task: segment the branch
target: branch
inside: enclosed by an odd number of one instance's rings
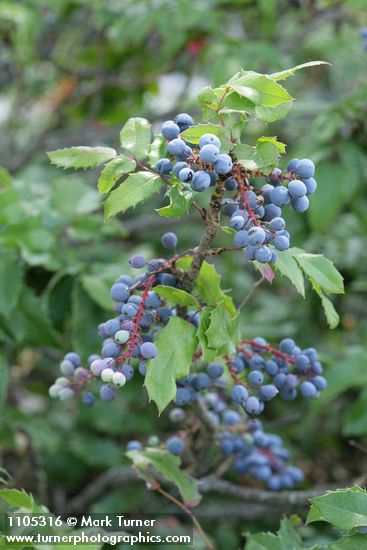
[[[281,512],[284,512],[285,508],[290,511],[304,507],[310,498],[324,494],[328,490],[334,490],[341,484],[335,484],[321,485],[315,488],[307,490],[296,490],[275,492],[247,487],[221,479],[214,475],[210,475],[199,480],[199,489],[202,494],[211,493],[227,497],[234,497],[253,506],[261,506],[261,511],[272,509],[276,506],[282,507]],[[76,496],[67,502],[67,508],[68,512],[72,512],[85,511],[89,505],[97,500],[102,495],[111,489],[116,489],[120,486],[125,486],[134,483],[140,482],[140,480],[132,467],[119,467],[108,470],[95,479],[88,485]],[[355,480],[351,480],[343,485],[347,486],[351,486],[355,484]],[[168,483],[157,475],[158,481]],[[244,517],[241,511],[240,517]],[[242,507],[237,504],[238,508]]]
[[[211,197],[209,207],[206,213],[206,230],[193,257],[192,263],[188,271],[183,278],[183,289],[187,292],[191,292],[202,265],[206,257],[209,253],[211,243],[213,242],[217,235],[220,227],[220,208],[225,189],[224,186],[224,181],[218,180],[216,184],[215,189]]]

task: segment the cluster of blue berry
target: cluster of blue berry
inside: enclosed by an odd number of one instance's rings
[[[286,228],[285,220],[281,216],[283,207],[290,204],[296,212],[304,212],[309,206],[308,196],[316,191],[317,183],[313,177],[315,168],[313,162],[308,159],[293,159],[288,165],[286,174],[277,167],[267,178],[267,183],[261,188],[255,187],[250,184],[250,180],[242,168],[235,164],[232,175],[225,182],[226,189],[237,190],[235,197],[231,199],[222,199],[222,213],[230,218],[229,226],[236,231],[234,238],[234,245],[239,248],[246,248],[246,258],[261,263],[275,263],[277,258],[277,251],[287,250],[290,246],[290,235]],[[288,186],[283,185],[287,179]]]
[[[175,159],[175,164],[168,158],[163,158],[158,161],[155,168],[162,174],[170,174],[171,172],[184,183],[188,183],[194,191],[200,192],[215,184],[219,176],[223,176],[231,172],[233,165],[232,159],[229,155],[220,152],[221,147],[221,143],[218,137],[212,134],[205,134],[201,136],[198,147],[192,147],[179,135],[185,130],[194,125],[193,119],[187,113],[183,113],[176,116],[174,120],[170,120],[163,123],[161,132],[164,138],[168,140],[167,146],[167,150]]]
[[[230,218],[229,226],[237,232],[234,238],[234,243],[237,248],[246,248],[245,254],[247,259],[261,263],[276,263],[277,251],[287,250],[290,246],[290,236],[284,220],[281,216],[283,207],[290,204],[296,212],[303,213],[309,206],[308,196],[315,192],[317,184],[313,177],[315,166],[310,159],[291,159],[285,174],[277,167],[269,176],[258,171],[253,173],[245,170],[242,165],[229,155],[221,152],[221,140],[213,134],[208,133],[201,136],[198,146],[191,146],[180,134],[195,124],[193,120],[187,113],[180,113],[175,119],[164,122],[161,130],[164,138],[168,140],[167,150],[175,160],[174,165],[171,158],[161,158],[156,165],[156,169],[162,174],[169,175],[171,172],[185,184],[189,184],[194,191],[200,192],[215,184],[219,178],[223,180],[225,189],[230,192],[235,192],[234,197],[222,199],[222,213]],[[267,183],[261,188],[252,185],[252,176],[266,178]]]
[[[154,358],[158,354],[154,340],[156,333],[177,313],[175,308],[168,307],[165,301],[153,289],[156,285],[177,286],[179,280],[171,273],[176,256],[167,261],[163,259],[154,259],[147,263],[142,256],[135,255],[130,258],[129,263],[135,269],[147,269],[144,273],[133,277],[124,274],[119,277],[111,287],[110,294],[115,303],[116,316],[99,325],[98,332],[103,339],[101,355],[91,355],[88,360],[88,368],[82,367],[79,355],[73,352],[67,353],[60,365],[61,375],[49,389],[50,396],[62,400],[68,400],[93,380],[100,378],[104,384],[99,387],[100,398],[104,401],[110,401],[115,398],[117,389],[121,387],[134,376],[133,360],[142,376],[146,371],[146,361]],[[165,248],[175,251],[177,244],[177,236],[172,232],[163,235],[162,244]],[[87,405],[93,405],[95,400],[94,393],[88,391],[83,394],[83,402]],[[194,312],[188,312],[187,319],[196,325],[199,320]]]
[[[266,484],[272,490],[289,489],[304,479],[302,471],[288,464],[291,454],[284,448],[281,438],[277,435],[264,433],[261,422],[253,417],[264,411],[264,403],[271,400],[278,394],[285,400],[294,400],[297,396],[297,387],[301,396],[315,399],[328,384],[322,375],[323,369],[318,359],[317,351],[313,348],[301,350],[290,337],[282,340],[276,349],[260,337],[253,340],[242,340],[234,356],[224,356],[223,363],[212,363],[206,366],[205,370],[185,377],[178,380],[175,403],[169,414],[170,421],[177,423],[186,421],[187,415],[183,407],[193,403],[199,404],[201,411],[212,428],[214,440],[225,455],[234,455],[234,471],[239,475],[247,475]],[[167,450],[175,455],[181,455],[191,443],[189,430],[183,429],[176,434],[168,438],[164,445]],[[128,450],[142,450],[141,442],[133,441],[128,444]],[[228,389],[229,379],[232,379],[230,392]]]

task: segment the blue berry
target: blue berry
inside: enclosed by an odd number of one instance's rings
[[[167,232],[162,236],[161,241],[162,246],[165,248],[174,250],[177,246],[178,239],[177,238],[176,234],[172,232]]]
[[[272,204],[273,202],[276,206],[281,207],[289,203],[290,201],[290,196],[288,192],[288,189],[284,186],[279,186],[275,188],[271,191],[271,196]]]
[[[77,353],[73,352],[70,352],[65,355],[64,360],[68,360],[69,361],[76,367],[82,366],[81,365],[81,359],[79,355]]]
[[[178,176],[180,180],[184,182],[188,182],[192,180],[195,174],[195,173],[191,168],[187,167],[186,167],[181,170],[180,171]]]
[[[313,162],[309,159],[301,159],[296,168],[296,174],[302,178],[307,179],[311,178],[314,174],[315,170],[315,166]]]
[[[103,345],[102,350],[102,356],[105,357],[110,357],[115,358],[119,356],[120,354],[120,347],[114,342],[107,342]]]
[[[207,145],[215,145],[220,151],[221,145],[221,143],[218,137],[213,134],[207,133],[209,134],[203,134],[200,139],[199,142],[199,148],[201,149]]]
[[[181,407],[187,405],[191,400],[191,395],[189,391],[185,388],[178,388],[176,394],[175,401],[175,405]]]
[[[183,168],[188,168],[188,166],[187,162],[180,161],[175,164],[173,168],[173,172],[176,177],[178,177],[180,172]]]
[[[145,302],[146,307],[153,308],[158,308],[161,304],[161,300],[159,296],[153,291],[149,291],[148,294],[148,296]]]
[[[185,130],[194,125],[194,121],[190,115],[186,113],[179,113],[174,119],[174,123],[178,125],[180,129],[181,132],[185,131]]]
[[[95,402],[95,396],[90,392],[85,392],[83,395],[82,400],[83,404],[90,407],[91,406],[93,406]]]
[[[310,398],[316,397],[317,393],[317,389],[313,383],[308,381],[304,381],[303,383],[302,381],[300,388],[300,392],[303,397]]]
[[[191,182],[191,186],[194,191],[199,191],[199,192],[204,190],[210,186],[210,177],[208,173],[204,171],[200,170],[195,173],[193,178]]]
[[[262,384],[264,380],[264,377],[261,371],[254,370],[250,372],[248,376],[248,381],[250,384],[258,386]]]
[[[307,197],[303,196],[299,198],[292,199],[291,204],[293,208],[296,212],[302,213],[308,209],[309,205],[309,201]]]
[[[234,178],[228,177],[225,181],[225,189],[228,191],[232,191],[236,190],[238,186],[237,182]]]
[[[122,317],[126,319],[130,319],[134,317],[137,313],[138,309],[137,305],[133,303],[127,303],[122,306],[121,311]]]
[[[107,337],[108,336],[114,336],[120,329],[120,321],[117,319],[110,319],[104,323],[104,331]]]
[[[265,221],[270,221],[276,217],[280,217],[282,212],[280,207],[270,202],[269,204],[265,204],[264,210],[264,214],[262,218]]]
[[[272,243],[278,251],[283,251],[287,250],[290,246],[290,244],[289,240],[286,236],[280,235],[276,235],[272,241]]]
[[[232,388],[231,393],[231,397],[234,403],[239,404],[240,404],[244,403],[249,396],[248,390],[245,386],[238,384]]]
[[[313,178],[307,178],[309,179],[304,179],[303,181],[306,187],[307,191],[307,195],[311,195],[312,194],[316,191],[317,187],[317,183],[315,179]]]
[[[134,369],[131,365],[127,364],[123,364],[119,369],[121,373],[125,376],[126,380],[130,380],[133,378],[134,374]]]
[[[65,376],[70,376],[74,374],[75,368],[74,364],[70,361],[65,359],[60,363],[60,372]]]
[[[111,288],[110,294],[112,299],[117,302],[123,302],[127,301],[130,295],[127,289],[128,289],[127,285],[124,284],[119,282],[120,283],[115,283]]]
[[[241,216],[233,216],[231,219],[229,224],[231,228],[232,228],[238,231],[242,229],[244,227],[245,223],[245,221],[243,217]]]
[[[297,158],[293,158],[288,164],[287,168],[289,171],[293,171],[296,170],[297,167],[300,161],[301,160]]]
[[[200,156],[201,161],[205,163],[214,164],[218,159],[220,152],[219,148],[217,147],[213,144],[207,144],[201,148],[199,156]]]
[[[271,261],[272,257],[272,251],[266,246],[260,246],[255,252],[255,259],[260,263],[267,263]]]
[[[223,418],[223,422],[228,425],[234,425],[239,423],[241,419],[241,416],[236,411],[230,410],[226,410],[224,413]]]
[[[198,373],[193,380],[193,384],[194,388],[198,391],[208,388],[212,383],[212,378],[205,373]]]
[[[223,375],[224,370],[223,366],[220,364],[212,363],[207,366],[207,372],[211,379],[216,379]]]
[[[158,350],[154,343],[148,342],[144,342],[140,347],[140,352],[144,359],[151,359],[157,356],[158,352]]]
[[[248,232],[248,243],[253,246],[260,245],[262,244],[265,240],[266,235],[264,230],[260,227],[252,227]]]
[[[129,263],[132,267],[136,269],[140,269],[145,266],[146,262],[145,258],[143,256],[139,255],[134,255],[129,259]]]
[[[270,221],[269,226],[272,231],[280,231],[284,229],[285,229],[286,224],[283,218],[279,217],[275,217],[277,218],[274,218]]]
[[[166,139],[170,141],[178,137],[180,133],[180,128],[174,121],[170,120],[168,120],[163,123],[161,131],[162,134]]]
[[[181,455],[183,452],[185,447],[183,442],[182,439],[177,436],[173,436],[169,438],[168,438],[165,445],[167,450],[172,454],[177,455]]]
[[[268,401],[272,399],[279,393],[278,390],[275,385],[271,384],[269,384],[261,387],[259,391],[259,395],[264,401]]]
[[[105,385],[102,385],[99,392],[101,400],[104,401],[111,401],[115,399],[116,394],[116,390],[106,383]]]
[[[258,398],[254,396],[251,396],[246,400],[244,404],[244,408],[249,414],[254,415],[259,414],[261,411],[261,406],[260,402]]]
[[[318,376],[313,377],[311,381],[316,388],[321,391],[327,388],[327,382],[325,378],[321,376],[318,375]]]
[[[291,180],[288,185],[288,191],[291,197],[292,198],[296,198],[303,197],[307,192],[307,188],[303,181],[295,179],[296,180]]]
[[[139,441],[133,440],[127,443],[127,451],[141,451],[143,448],[142,444]]]
[[[176,156],[180,156],[184,154],[186,146],[185,142],[181,139],[180,138],[176,138],[168,143],[167,149],[172,155]]]
[[[234,243],[236,247],[243,248],[247,246],[248,242],[248,232],[244,230],[243,231],[239,231],[234,237]]]
[[[229,173],[232,169],[233,165],[232,160],[230,156],[226,154],[219,154],[214,166],[217,173],[221,175],[224,175]]]
[[[156,163],[155,167],[158,172],[162,174],[168,174],[171,172],[172,168],[172,162],[167,158],[162,158]]]

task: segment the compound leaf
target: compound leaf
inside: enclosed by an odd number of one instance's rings
[[[122,148],[131,152],[138,160],[144,159],[148,154],[152,138],[151,129],[151,125],[147,119],[136,117],[134,118],[130,118],[123,127],[120,133],[120,142]]]

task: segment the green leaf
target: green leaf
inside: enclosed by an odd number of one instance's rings
[[[0,186],[6,187],[11,185],[12,183],[12,179],[11,175],[7,169],[3,167],[0,166]]]
[[[232,319],[223,301],[216,306],[212,312],[210,318],[210,324],[205,334],[207,338],[208,346],[210,348],[219,350],[225,346],[231,341],[232,335],[231,329],[232,327]]]
[[[146,200],[151,196],[159,191],[162,185],[162,180],[159,175],[146,171],[133,173],[116,189],[112,191],[108,198],[104,202],[106,219],[121,212],[125,212],[128,208],[133,207]]]
[[[349,408],[348,406],[348,410],[343,421],[343,426],[342,431],[343,435],[348,437],[353,436],[357,437],[365,435],[367,432],[367,389],[364,389],[357,400],[353,402]]]
[[[189,190],[181,190],[177,184],[168,188],[165,194],[169,199],[170,202],[169,205],[162,207],[156,210],[160,216],[171,217],[179,217],[187,213],[190,208],[194,198],[193,193]]]
[[[353,534],[355,535],[345,536],[339,539],[335,542],[328,546],[328,550],[366,550],[366,546],[367,542],[365,534]]]
[[[197,339],[195,335],[196,330],[193,325],[178,317],[171,317],[168,323],[159,333],[155,342],[158,349],[158,353],[156,357],[147,363],[147,373],[145,379],[145,385],[150,399],[156,402],[160,414],[170,402],[175,398],[176,392],[176,379],[187,376],[189,372],[194,352],[195,353],[197,345]]]
[[[129,158],[123,155],[121,155],[106,164],[102,171],[98,180],[98,189],[99,193],[103,194],[108,192],[112,189],[113,185],[117,182],[119,178],[125,174],[134,170],[136,166],[135,160]]]
[[[190,294],[180,289],[175,288],[167,286],[159,285],[154,287],[154,291],[160,296],[169,301],[170,303],[188,307],[192,307],[196,309],[200,308],[199,302]]]
[[[8,316],[17,305],[22,288],[23,274],[23,265],[15,249],[2,249],[1,253],[0,272],[1,289],[0,296],[0,315]]]
[[[194,144],[198,144],[202,135],[209,133],[213,134],[220,138],[224,136],[225,132],[223,126],[211,124],[199,124],[189,128],[180,134],[185,140]]]
[[[34,501],[32,495],[28,494],[24,490],[10,489],[0,489],[0,498],[2,499],[10,505],[19,508],[23,508],[28,510],[32,510],[34,505]]]
[[[228,81],[227,85],[241,96],[245,97],[255,104],[255,105],[272,107],[290,101],[292,98],[283,87],[267,76],[251,71],[246,71],[242,70]]]
[[[301,538],[295,529],[300,524],[300,520],[296,515],[281,521],[280,527],[276,535],[272,533],[268,533],[246,534],[246,539],[245,550],[304,550],[304,545]]]
[[[208,362],[213,361],[218,354],[217,348],[210,348],[208,344],[208,339],[206,333],[210,325],[210,320],[213,309],[210,307],[204,307],[201,312],[199,328],[198,327],[197,335],[202,352],[204,360]]]
[[[289,279],[296,288],[299,293],[305,298],[305,292],[304,279],[302,271],[293,257],[291,253],[287,250],[288,251],[278,252],[278,256],[277,261],[275,265],[276,269],[283,275],[289,278]]]
[[[296,66],[290,69],[289,69],[268,75],[272,80],[277,81],[286,79],[291,76],[295,74],[295,72],[304,68],[312,67],[322,65],[331,65],[330,63],[323,61],[313,61],[305,63]]]
[[[108,284],[99,277],[92,275],[83,275],[81,278],[81,282],[84,289],[89,295],[101,308],[114,311],[114,303],[110,296],[110,290]]]
[[[81,354],[82,358],[86,360],[89,355],[93,353],[97,353],[100,346],[96,332],[96,327],[100,321],[101,315],[101,310],[85,291],[80,282],[77,279],[72,292],[72,307],[71,318],[72,340],[73,348]]]
[[[77,147],[73,147],[61,149],[50,152],[47,153],[52,164],[64,168],[73,168],[77,169],[84,168],[93,168],[112,159],[112,158],[116,157],[116,152],[114,149],[106,147],[92,147],[81,146]]]
[[[318,289],[314,284],[313,287],[316,292],[320,296],[321,302],[329,327],[332,329],[336,328],[339,325],[340,319],[339,315],[336,310],[332,302],[327,298],[323,292]]]
[[[151,131],[151,125],[147,119],[136,117],[138,118],[130,118],[123,127],[120,133],[120,142],[122,148],[129,151],[134,154],[135,157],[140,160],[144,159],[148,154],[152,136]]]
[[[306,523],[308,524],[315,521],[325,521],[330,523],[336,528],[342,531],[350,531],[353,529],[367,525],[367,494],[365,490],[355,485],[353,488],[341,489],[331,492],[329,492],[324,495],[310,499],[312,506],[312,510],[308,515]]]
[[[0,414],[1,416],[5,405],[7,393],[8,383],[8,366],[5,354],[3,350],[0,350]],[[0,473],[4,473],[3,468],[0,468]]]
[[[198,102],[203,114],[204,119],[207,120],[218,119],[218,114],[215,112],[218,106],[219,101],[217,96],[214,90],[210,87],[204,87],[201,91],[198,96]]]
[[[177,487],[184,502],[188,506],[193,507],[198,505],[201,499],[201,495],[198,491],[198,481],[180,469],[181,462],[179,457],[173,455],[167,451],[159,449],[148,448],[143,451],[130,451],[126,453],[132,461],[138,472],[142,471],[147,475],[141,476],[147,481],[148,468],[152,466],[155,470],[167,480],[173,483]]]
[[[335,294],[340,294],[344,292],[343,278],[331,261],[322,255],[311,254],[305,252],[300,249],[292,249],[293,255],[302,269],[307,275],[311,279],[319,285],[321,289],[328,293]]]
[[[231,93],[227,94],[221,103],[220,114],[225,114],[238,113],[245,117],[249,114],[255,114],[255,108],[254,103],[245,97],[244,97],[233,91]]]
[[[271,533],[258,533],[256,534],[252,534],[246,535],[246,539],[245,550],[284,550],[281,541],[275,534]]]
[[[248,170],[262,170],[269,172],[276,166],[279,154],[285,152],[285,145],[277,140],[275,137],[262,137],[258,139],[255,147],[244,144],[239,145],[234,149],[234,153],[240,163]]]
[[[290,101],[274,107],[256,106],[255,109],[255,113],[258,119],[262,120],[263,122],[268,123],[274,122],[283,118],[288,114],[292,106],[292,101]]]

